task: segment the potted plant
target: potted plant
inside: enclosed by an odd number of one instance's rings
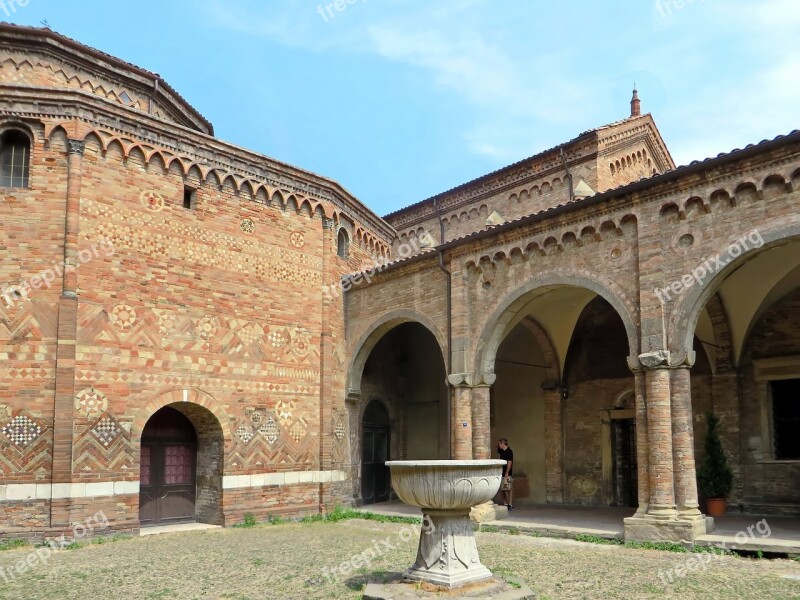
[[[705,454],[698,468],[698,483],[700,492],[706,500],[708,516],[716,517],[725,515],[726,499],[732,490],[733,482],[733,474],[724,451],[719,432],[719,418],[712,412],[708,412],[707,417],[707,430],[704,447]]]

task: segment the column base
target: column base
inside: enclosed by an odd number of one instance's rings
[[[714,518],[701,515],[697,518],[686,518],[680,517],[669,519],[647,515],[643,516],[636,515],[624,519],[624,541],[656,541],[689,542],[694,541],[697,537],[714,532]]]
[[[470,511],[470,518],[472,522],[480,524],[480,523],[508,518],[508,509],[506,506],[498,505],[491,501],[473,507]]]

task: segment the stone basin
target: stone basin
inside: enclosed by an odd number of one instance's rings
[[[424,461],[391,461],[386,463],[391,470],[392,486],[396,494],[404,503],[422,508],[423,520],[416,562],[403,574],[406,580],[424,582],[451,589],[490,579],[493,575],[480,561],[469,515],[471,507],[490,501],[496,494],[501,482],[503,460],[428,460]]]
[[[396,494],[404,503],[425,509],[444,510],[463,510],[492,500],[497,493],[501,482],[503,460],[476,460],[462,461],[440,460],[424,460],[422,461],[392,461],[385,463],[391,470],[392,486]]]

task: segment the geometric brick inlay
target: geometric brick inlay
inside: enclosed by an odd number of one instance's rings
[[[292,425],[289,430],[290,435],[294,440],[298,442],[304,438],[307,432],[307,427],[304,421],[297,419]]]
[[[241,425],[236,429],[236,434],[239,439],[246,444],[254,437],[254,431],[250,426],[246,425]]]
[[[295,404],[294,400],[280,400],[276,406],[276,410],[279,421],[285,426],[288,422],[292,420],[293,412],[295,408]]]
[[[335,436],[340,442],[344,438],[345,432],[345,426],[342,421],[338,421],[335,426],[334,431]]]
[[[255,224],[250,218],[246,218],[241,221],[240,226],[241,230],[246,233],[251,234],[255,231]]]
[[[24,448],[37,439],[43,433],[43,427],[34,420],[23,414],[19,414],[3,426],[0,432],[7,437],[11,444],[18,448]]]
[[[265,422],[258,428],[259,433],[264,436],[270,445],[274,444],[280,436],[280,432],[278,424],[275,421],[272,416],[269,416]]]
[[[122,430],[113,418],[105,416],[96,423],[92,429],[93,433],[104,446],[107,447],[122,433]]]
[[[108,401],[105,395],[92,387],[79,391],[75,397],[75,408],[82,416],[91,418],[92,417],[98,416],[106,411],[108,406]]]

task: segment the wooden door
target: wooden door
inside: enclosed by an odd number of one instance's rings
[[[157,412],[149,421],[143,433],[140,460],[140,525],[149,525],[191,521],[195,518],[197,448],[195,429],[186,417],[176,410],[167,407]]]
[[[390,496],[391,486],[389,469],[385,464],[388,459],[389,451],[389,423],[388,414],[380,402],[373,400],[365,411],[362,432],[362,498],[365,505],[388,500]]]

